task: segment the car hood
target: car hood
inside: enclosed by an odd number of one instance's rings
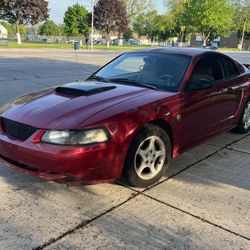
[[[54,88],[44,90],[26,95],[8,103],[0,108],[0,116],[25,124],[33,126],[37,128],[52,129],[75,129],[82,123],[94,115],[112,106],[122,102],[142,96],[155,90],[132,86],[109,83],[92,82],[86,81],[88,82],[78,82],[64,85]]]

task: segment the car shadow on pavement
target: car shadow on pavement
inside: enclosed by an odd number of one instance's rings
[[[181,249],[226,249],[237,248],[240,246],[247,245],[247,241],[238,242],[239,238],[232,235],[228,241],[229,234],[201,221],[184,214],[172,208],[156,202],[154,200],[140,196],[91,222],[80,229],[65,235],[64,239],[55,240],[47,249],[85,249],[86,245],[90,249]]]
[[[89,186],[76,186],[72,187],[68,186],[65,184],[61,184],[54,181],[47,180],[36,177],[30,176],[26,174],[22,173],[3,164],[0,164],[0,179],[3,178],[5,183],[11,190],[15,191],[19,191],[21,190],[29,193],[33,195],[41,195],[45,193],[43,192],[55,192],[66,191],[70,193],[76,193],[80,191],[82,192],[82,191],[95,195],[95,193],[91,191],[92,190],[87,187]]]
[[[240,149],[240,145],[244,140],[244,145],[248,146],[250,152],[250,132],[246,135],[237,135],[232,132],[228,132],[184,154],[171,162],[171,165],[166,174],[166,178],[177,178],[183,175],[188,175],[193,178],[184,178],[188,183],[189,181],[211,186],[230,185],[230,186],[248,190],[250,190],[249,174],[250,154],[234,148],[237,142],[237,144]]]
[[[250,151],[250,132],[246,135],[240,135],[233,132],[229,132],[221,135],[183,154],[175,159],[171,159],[170,164],[164,176],[159,182],[147,188],[136,188],[132,186],[124,179],[119,179],[117,183],[137,191],[144,191],[152,188],[171,179],[178,179],[179,176],[188,175],[193,176],[193,178],[183,178],[183,181],[195,183],[208,186],[219,186],[223,184],[245,189],[250,190],[249,174],[250,154],[240,151],[241,142],[245,141],[243,146],[248,147],[248,151]],[[236,144],[239,150],[235,149],[234,148]]]

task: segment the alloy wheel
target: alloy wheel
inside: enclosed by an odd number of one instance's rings
[[[245,129],[247,130],[250,126],[250,102],[248,102],[245,108],[243,116],[243,124]]]
[[[134,164],[136,172],[139,177],[144,180],[149,180],[155,177],[162,169],[164,165],[166,156],[166,150],[165,145],[163,141],[160,137],[156,136],[151,136],[147,138],[139,145],[139,146],[135,155]]]

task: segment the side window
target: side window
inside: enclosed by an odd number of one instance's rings
[[[237,68],[235,64],[231,59],[224,57],[223,56],[222,61],[223,65],[226,76],[226,78],[231,78],[239,75],[238,69]]]
[[[194,89],[200,80],[208,80],[212,82],[215,82],[220,80],[223,79],[223,72],[220,64],[217,57],[215,56],[209,56],[201,59],[198,62],[195,67],[192,73],[189,83],[189,88]]]

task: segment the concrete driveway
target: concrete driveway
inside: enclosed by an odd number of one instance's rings
[[[71,187],[27,176],[0,164],[0,249],[143,249],[250,249],[250,135],[238,135],[231,133],[227,133],[196,148],[173,161],[165,176],[158,184],[146,189],[133,189],[122,183],[104,184],[93,186]],[[76,57],[73,51],[15,51],[1,50],[0,55],[0,105],[12,98],[34,90],[72,81],[84,79],[106,62],[118,54],[117,52],[79,52],[76,65]],[[234,54],[238,60],[250,63],[250,54]]]

